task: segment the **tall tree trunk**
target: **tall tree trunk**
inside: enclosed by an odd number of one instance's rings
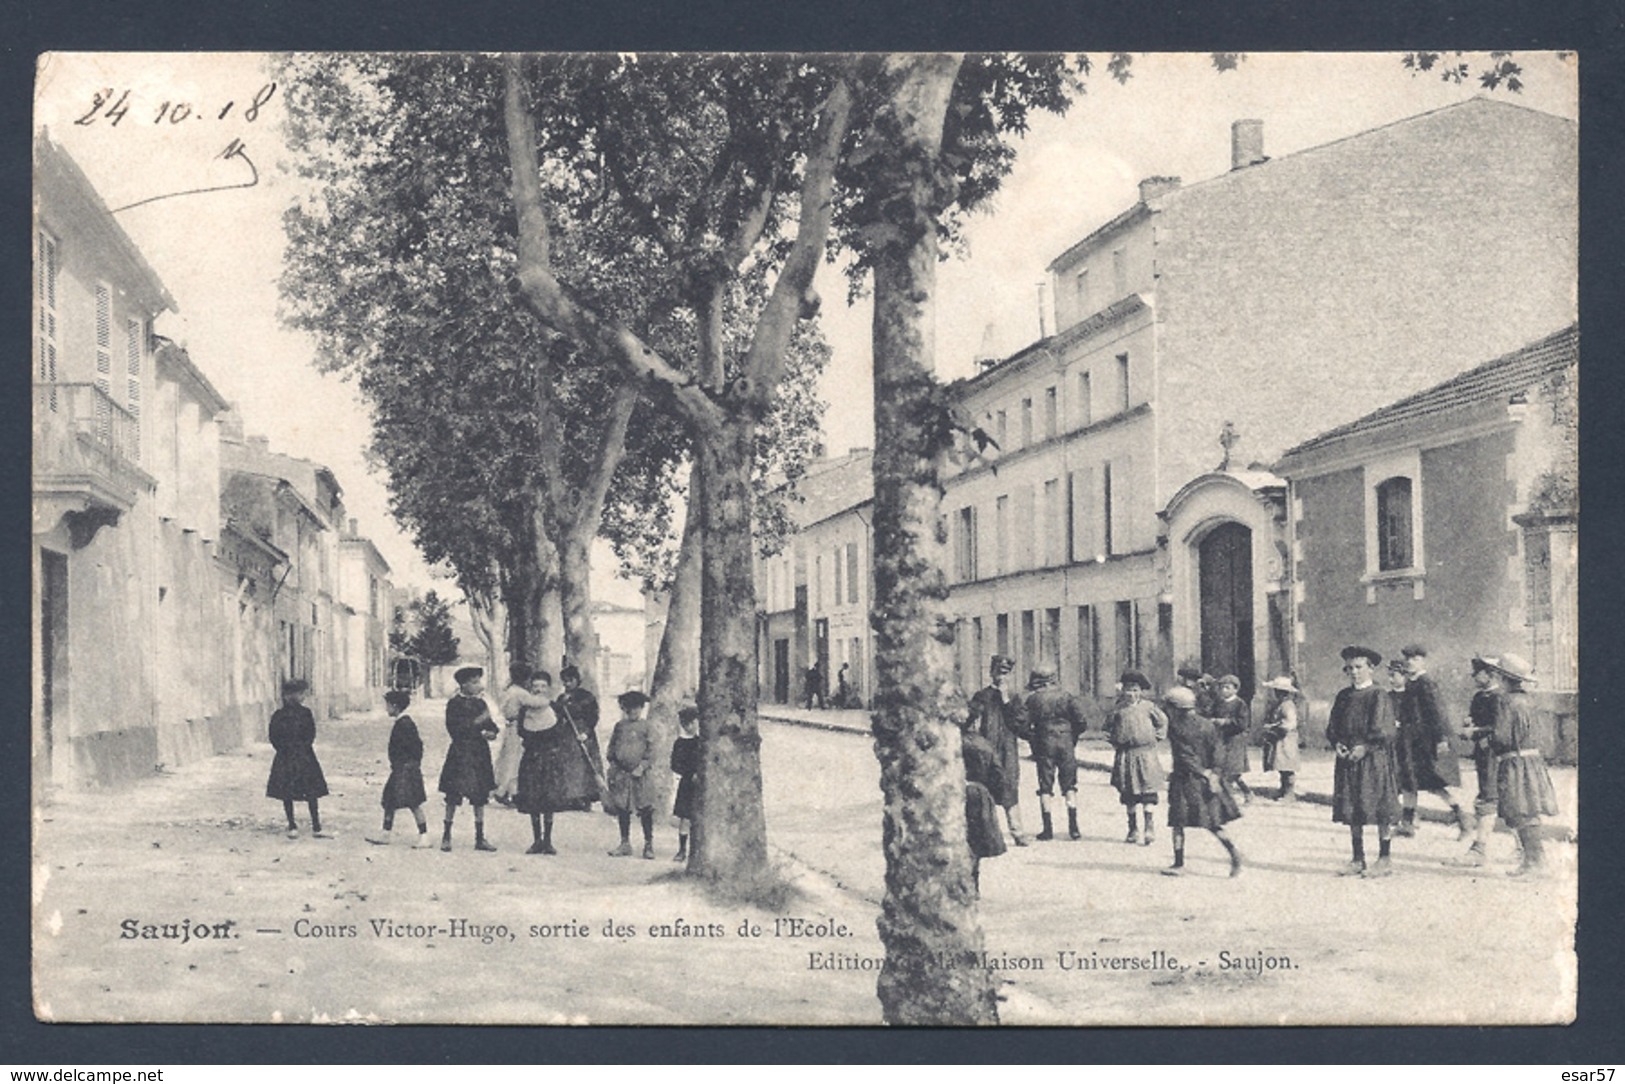
[[[465,591],[471,624],[484,652],[486,668],[489,674],[500,675],[495,680],[505,676],[508,660],[506,649],[506,636],[507,614],[499,593],[495,590]]]
[[[697,806],[689,871],[747,892],[769,876],[762,784],[758,719],[751,477],[755,425],[732,418],[712,438],[697,443],[702,532],[701,666],[699,696],[702,754],[697,780]]]
[[[524,662],[556,673],[563,649],[557,579],[557,553],[538,523],[539,516],[530,515],[516,540],[517,558],[503,573],[501,581],[502,601],[507,610],[507,646],[509,663]]]
[[[648,717],[655,735],[657,755],[656,777],[669,784],[665,759],[678,733],[676,714],[685,703],[697,701],[697,690],[702,560],[700,523],[701,515],[697,490],[697,470],[693,475],[674,579],[667,593],[666,619],[653,669]],[[669,786],[660,787],[656,804],[664,805]]]
[[[565,656],[581,671],[583,686],[601,696],[605,691],[598,688],[597,645],[591,610],[591,570],[590,547],[593,534],[573,529],[565,534],[559,545],[559,564],[558,591]]]
[[[889,149],[883,203],[900,238],[875,253],[873,347],[876,421],[874,542],[877,705],[873,715],[876,754],[881,766],[885,892],[879,930],[887,956],[876,987],[887,1023],[933,1026],[998,1023],[992,974],[975,963],[984,947],[964,814],[965,787],[958,724],[964,706],[952,677],[952,628],[944,608],[947,595],[938,525],[945,402],[933,374],[936,264],[937,161],[947,103],[960,61],[952,56],[909,56],[887,60],[891,94],[876,124]]]

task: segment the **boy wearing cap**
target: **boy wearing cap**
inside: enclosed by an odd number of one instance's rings
[[[1477,787],[1473,811],[1477,819],[1475,840],[1465,855],[1453,860],[1451,864],[1472,867],[1482,866],[1487,859],[1487,848],[1496,821],[1498,805],[1495,755],[1492,750],[1490,740],[1505,703],[1494,668],[1499,661],[1496,657],[1476,656],[1471,660],[1472,676],[1476,690],[1470,702],[1468,724],[1461,732],[1462,737],[1472,741]]]
[[[484,839],[484,809],[489,796],[496,786],[489,745],[499,733],[483,697],[483,668],[465,666],[453,674],[460,690],[447,701],[445,726],[451,739],[437,789],[445,796],[445,816],[440,850],[450,852],[455,811],[465,798],[473,808],[475,823],[475,850],[488,852],[497,850]]]
[[[654,739],[643,713],[649,698],[640,691],[632,690],[623,693],[616,699],[623,716],[615,725],[607,750],[608,770],[604,809],[617,817],[620,834],[620,845],[609,854],[614,857],[630,856],[633,852],[630,840],[630,822],[634,810],[639,818],[644,842],[642,858],[652,860],[654,856],[652,841],[653,809],[653,781],[649,776],[654,757]]]
[[[1458,839],[1465,840],[1474,834],[1473,816],[1462,806],[1458,792],[1461,782],[1459,761],[1450,741],[1451,730],[1437,682],[1427,672],[1427,653],[1423,646],[1412,643],[1401,649],[1406,684],[1400,713],[1403,768],[1400,773],[1401,819],[1397,834],[1414,836],[1417,799],[1420,792],[1430,793],[1446,803],[1458,821]]]
[[[1217,687],[1218,695],[1209,708],[1209,713],[1222,738],[1221,771],[1223,787],[1233,795],[1239,791],[1245,804],[1251,802],[1252,792],[1242,777],[1250,768],[1248,744],[1251,721],[1249,703],[1239,697],[1240,679],[1232,673],[1218,678]]]
[[[1389,696],[1375,684],[1375,673],[1382,661],[1381,654],[1367,647],[1349,646],[1340,653],[1351,683],[1336,694],[1325,737],[1335,751],[1333,821],[1349,825],[1353,858],[1339,874],[1383,877],[1392,873],[1390,855],[1392,826],[1397,815],[1397,794],[1390,747],[1395,731]],[[1371,823],[1378,827],[1380,851],[1378,861],[1368,869],[1364,847],[1364,826]]]
[[[1069,837],[1073,840],[1081,839],[1076,803],[1077,771],[1074,747],[1085,730],[1087,721],[1077,698],[1058,688],[1055,671],[1041,667],[1032,672],[1029,682],[1030,693],[1025,703],[1025,712],[1030,732],[1029,740],[1037,767],[1039,799],[1043,828],[1036,838],[1042,842],[1054,839],[1051,804],[1055,784],[1058,776],[1068,817]]]
[[[1544,870],[1543,846],[1540,836],[1541,817],[1558,813],[1555,792],[1543,757],[1538,747],[1537,711],[1527,694],[1526,686],[1534,683],[1531,665],[1518,655],[1503,654],[1492,665],[1504,699],[1489,741],[1495,755],[1498,812],[1502,820],[1516,832],[1521,848],[1520,866],[1509,875],[1516,877],[1537,876]]]
[[[1020,697],[1005,691],[1006,678],[1015,668],[1014,662],[1003,655],[993,655],[990,661],[990,683],[971,697],[965,728],[976,732],[992,745],[999,774],[1000,789],[994,793],[994,800],[1003,810],[1015,846],[1026,846],[1019,810],[1019,755],[1018,738],[1027,733],[1024,705]]]

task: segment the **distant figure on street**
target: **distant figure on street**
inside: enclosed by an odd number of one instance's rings
[[[1482,866],[1487,861],[1487,850],[1498,814],[1496,756],[1492,749],[1492,739],[1500,715],[1505,709],[1505,701],[1496,673],[1499,657],[1479,655],[1471,659],[1471,671],[1476,690],[1469,704],[1468,722],[1461,732],[1462,737],[1471,742],[1477,782],[1477,791],[1473,809],[1477,822],[1474,842],[1463,856],[1453,860],[1452,864],[1470,867]]]
[[[319,799],[330,793],[314,749],[316,726],[313,714],[305,705],[310,689],[309,683],[299,678],[282,683],[283,706],[273,713],[269,723],[268,736],[275,752],[267,783],[266,796],[282,801],[286,820],[286,834],[289,839],[297,839],[299,834],[294,812],[294,801],[307,803],[313,837],[321,839],[332,838],[322,830],[319,812]]]
[[[1268,691],[1270,699],[1266,709],[1264,731],[1263,771],[1278,771],[1280,782],[1278,801],[1296,802],[1295,775],[1300,761],[1299,738],[1299,722],[1296,703],[1297,689],[1290,677],[1280,676],[1264,683],[1263,688]]]
[[[1520,866],[1509,875],[1516,877],[1539,876],[1544,870],[1544,855],[1540,832],[1541,818],[1558,813],[1556,796],[1544,758],[1538,748],[1538,712],[1528,696],[1526,687],[1534,682],[1531,665],[1518,655],[1504,654],[1490,663],[1499,683],[1503,701],[1489,742],[1496,758],[1498,812],[1502,820],[1516,832],[1521,848]]]
[[[1406,685],[1400,713],[1400,748],[1398,784],[1401,804],[1401,819],[1397,834],[1407,836],[1414,835],[1418,793],[1433,794],[1447,805],[1456,818],[1459,840],[1471,839],[1476,829],[1473,816],[1462,804],[1459,792],[1461,777],[1458,756],[1451,743],[1452,730],[1437,682],[1427,672],[1427,652],[1420,644],[1410,644],[1401,649]]]
[[[445,798],[445,815],[440,849],[446,853],[452,849],[451,836],[456,809],[466,799],[472,807],[475,823],[475,850],[488,852],[497,850],[484,839],[484,809],[496,784],[489,745],[500,733],[483,698],[483,668],[465,667],[455,671],[454,678],[460,689],[446,703],[446,728],[451,740],[439,780],[439,789]]]
[[[822,671],[816,663],[808,668],[805,675],[805,706],[809,711],[816,705],[821,710],[827,707],[823,686]]]
[[[1240,679],[1233,674],[1226,674],[1217,680],[1217,696],[1209,703],[1209,712],[1222,737],[1222,752],[1221,773],[1224,785],[1233,795],[1239,791],[1242,803],[1251,802],[1251,791],[1242,776],[1250,770],[1248,745],[1251,725],[1250,704],[1239,697]]]
[[[1196,714],[1209,718],[1213,698],[1211,690],[1212,678],[1194,663],[1188,663],[1176,669],[1179,684],[1191,690],[1196,699]]]
[[[1397,816],[1398,801],[1391,747],[1395,732],[1388,692],[1376,686],[1374,676],[1383,659],[1379,653],[1367,647],[1348,646],[1341,653],[1350,683],[1335,696],[1325,737],[1335,751],[1333,809],[1333,821],[1350,827],[1352,858],[1339,875],[1386,876],[1391,873],[1390,853],[1392,828]],[[1380,852],[1376,864],[1368,869],[1364,847],[1364,827],[1369,824],[1378,826]]]
[[[700,766],[701,749],[698,734],[699,709],[694,704],[685,704],[678,711],[679,736],[674,740],[670,756],[670,769],[678,778],[673,803],[672,816],[676,821],[679,834],[679,847],[672,861],[686,861],[693,820],[697,772]]]
[[[1185,827],[1206,828],[1223,845],[1230,859],[1230,877],[1238,876],[1243,866],[1240,852],[1224,831],[1223,825],[1240,817],[1240,811],[1231,794],[1223,788],[1219,767],[1220,736],[1209,720],[1196,713],[1196,695],[1192,689],[1182,686],[1171,689],[1164,697],[1172,766],[1168,776],[1168,818],[1173,844],[1173,864],[1163,872],[1171,877],[1184,875]]]
[[[620,844],[609,854],[614,857],[630,856],[633,852],[630,840],[630,822],[634,812],[639,818],[643,839],[642,858],[654,859],[652,839],[654,782],[650,776],[654,758],[654,738],[644,714],[649,698],[640,691],[632,690],[621,694],[616,700],[623,715],[614,727],[607,750],[608,788],[603,799],[603,810],[616,816],[620,833]]]
[[[583,686],[579,668],[567,663],[559,672],[564,691],[553,703],[562,725],[573,730],[577,744],[570,752],[570,757],[559,757],[555,767],[560,773],[560,800],[574,803],[559,808],[588,809],[599,797],[599,780],[603,775],[603,761],[596,729],[600,720],[600,704],[592,692]]]
[[[527,662],[516,662],[509,667],[510,682],[499,698],[498,706],[504,718],[500,747],[494,769],[497,785],[492,797],[499,804],[512,807],[518,782],[519,767],[523,751],[523,743],[519,728],[526,711],[550,706],[548,701],[534,693],[530,687],[535,671]],[[550,674],[547,680],[551,686]]]
[[[1148,678],[1137,669],[1122,673],[1120,684],[1126,701],[1112,712],[1106,724],[1106,734],[1114,749],[1111,781],[1126,812],[1128,827],[1125,843],[1150,845],[1155,839],[1154,810],[1166,778],[1156,748],[1166,735],[1168,719],[1148,698],[1151,688]],[[1138,817],[1144,809],[1144,829],[1142,834]]]
[[[843,662],[837,674],[837,686],[834,703],[836,707],[844,709],[852,707],[853,690],[849,680],[850,663]]]
[[[1028,735],[1023,702],[1020,697],[1004,690],[1006,679],[1015,667],[1014,661],[1002,655],[993,655],[990,661],[990,683],[972,696],[964,729],[974,732],[990,743],[999,769],[1000,788],[993,792],[994,799],[1004,810],[1013,842],[1017,846],[1027,846],[1019,811],[1019,738]]]
[[[993,746],[984,738],[970,730],[962,734],[962,752],[966,781],[965,810],[968,843],[972,858],[973,885],[979,893],[979,867],[982,859],[1002,855],[1007,851],[995,796],[1004,786]]]
[[[1077,775],[1075,745],[1086,729],[1087,719],[1076,696],[1059,689],[1054,669],[1043,667],[1032,671],[1028,685],[1030,692],[1024,706],[1030,743],[1037,769],[1042,828],[1036,839],[1046,842],[1054,838],[1051,803],[1058,778],[1067,812],[1069,836],[1073,841],[1081,838],[1076,801]]]
[[[386,710],[393,723],[388,743],[388,758],[391,770],[381,797],[383,812],[381,835],[367,837],[369,842],[381,845],[391,844],[395,811],[409,808],[414,818],[418,832],[417,844],[421,846],[428,842],[428,830],[423,807],[426,801],[426,793],[421,770],[423,744],[415,722],[405,711],[411,701],[411,693],[406,690],[391,689],[384,694]]]

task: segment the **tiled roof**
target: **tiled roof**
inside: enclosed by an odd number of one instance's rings
[[[790,512],[798,526],[805,527],[873,500],[872,450],[860,448],[840,457],[813,462],[796,484]]]
[[[1571,325],[1520,349],[1480,365],[1442,383],[1305,441],[1283,453],[1282,462],[1296,455],[1357,434],[1374,431],[1412,419],[1462,406],[1499,398],[1508,398],[1534,385],[1553,373],[1576,364],[1578,360],[1578,325]]]

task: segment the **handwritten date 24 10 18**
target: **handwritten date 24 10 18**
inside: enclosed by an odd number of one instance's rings
[[[94,91],[90,108],[73,122],[80,126],[88,126],[104,119],[115,128],[129,113],[133,104],[130,90],[108,87]],[[228,120],[238,105],[235,100],[226,101],[224,106],[216,110],[181,101],[166,101],[158,105],[152,119],[152,124],[178,124],[189,119],[204,120],[211,114],[215,120]],[[276,93],[278,84],[271,82],[260,87],[251,100],[240,112],[240,117],[250,123],[255,122],[263,109]]]

